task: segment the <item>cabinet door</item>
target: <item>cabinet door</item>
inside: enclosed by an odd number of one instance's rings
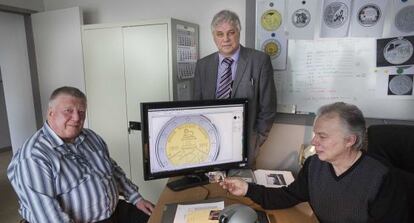
[[[128,121],[141,121],[140,106],[140,102],[157,101],[166,101],[170,100],[170,69],[168,35],[168,29],[167,24],[159,24],[155,25],[148,25],[129,27],[123,28],[124,38],[124,50],[125,72],[127,95],[127,111]],[[132,180],[140,187],[140,191],[148,200],[157,201],[159,196],[165,185],[166,179],[160,180],[144,181],[143,172],[142,146],[141,137],[141,131],[133,131],[130,132],[129,138]]]
[[[126,100],[123,55],[123,39],[121,26],[116,28],[94,29],[85,29],[83,35],[85,72],[86,92],[88,99],[88,119],[89,127],[98,133],[106,142],[111,156],[121,167],[130,178],[131,178],[128,136],[126,113]]]

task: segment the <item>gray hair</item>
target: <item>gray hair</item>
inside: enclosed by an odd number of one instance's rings
[[[86,105],[87,100],[86,96],[83,92],[78,89],[74,87],[67,86],[63,86],[54,90],[49,99],[49,101],[48,106],[51,107],[53,106],[53,103],[56,98],[61,95],[67,95],[83,100],[85,103]]]
[[[360,150],[365,149],[365,145],[366,143],[365,139],[366,129],[366,125],[364,117],[362,111],[356,106],[352,104],[348,104],[343,102],[337,102],[331,104],[325,105],[319,108],[317,113],[317,117],[326,115],[337,114],[343,123],[347,132],[356,136],[357,138],[353,148]]]
[[[236,13],[229,10],[223,10],[219,12],[213,17],[213,19],[211,23],[211,31],[214,32],[216,27],[220,24],[226,22],[234,26],[238,31],[239,32],[241,31],[241,27],[239,18],[237,14]]]

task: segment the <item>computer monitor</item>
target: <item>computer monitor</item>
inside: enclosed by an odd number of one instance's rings
[[[178,101],[141,103],[143,158],[144,179],[148,180],[178,176],[186,176],[179,181],[167,183],[167,186],[174,190],[178,190],[197,185],[208,183],[208,179],[205,175],[206,172],[224,170],[235,168],[242,168],[247,166],[247,109],[248,103],[247,99],[230,99],[224,100]]]

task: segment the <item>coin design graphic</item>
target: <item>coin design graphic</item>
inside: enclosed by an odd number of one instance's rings
[[[414,49],[413,48],[413,44],[412,46],[411,42],[406,39],[402,38],[396,38],[387,43],[383,50],[383,53],[385,60],[392,64],[402,64],[409,60],[413,54]]]
[[[292,15],[292,21],[293,25],[299,28],[300,28],[304,27],[308,25],[311,19],[311,15],[309,11],[305,9],[297,9]]]
[[[373,26],[378,22],[381,17],[381,12],[380,8],[376,5],[372,4],[369,4],[365,5],[359,9],[358,14],[358,21],[362,26],[369,27]]]
[[[182,166],[210,162],[216,160],[219,153],[219,135],[217,129],[208,118],[202,115],[192,115],[188,116],[181,116],[172,118],[165,124],[157,137],[156,147],[157,159],[161,167]]]
[[[405,95],[409,94],[410,95],[412,94],[413,82],[412,76],[406,75],[390,75],[389,88],[392,94],[397,95]]]
[[[349,11],[347,5],[341,2],[333,2],[328,5],[325,8],[323,16],[325,24],[329,27],[333,28],[337,28],[342,26],[348,20],[349,14],[348,16]]]
[[[409,33],[414,31],[414,5],[409,5],[411,6],[407,6],[399,10],[395,17],[395,26],[398,30],[402,32]]]
[[[267,54],[273,59],[278,57],[280,54],[281,50],[281,46],[279,42],[277,40],[273,39],[267,39],[262,45],[262,51],[263,51]]]
[[[261,17],[261,25],[265,30],[270,31],[274,31],[278,29],[282,23],[282,17],[280,13],[276,10],[275,10],[271,9],[273,10],[268,10],[263,13]]]

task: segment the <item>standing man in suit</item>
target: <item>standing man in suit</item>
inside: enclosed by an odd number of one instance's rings
[[[254,168],[259,147],[264,143],[273,124],[276,111],[276,91],[273,76],[273,68],[269,56],[262,52],[252,49],[243,47],[240,43],[240,33],[241,27],[239,18],[234,12],[227,10],[222,10],[214,16],[211,25],[212,36],[219,51],[200,59],[197,63],[195,73],[194,96],[195,101],[196,100],[238,98],[248,98],[249,102],[248,120],[249,136],[249,146],[248,150],[249,158],[249,166]]]

